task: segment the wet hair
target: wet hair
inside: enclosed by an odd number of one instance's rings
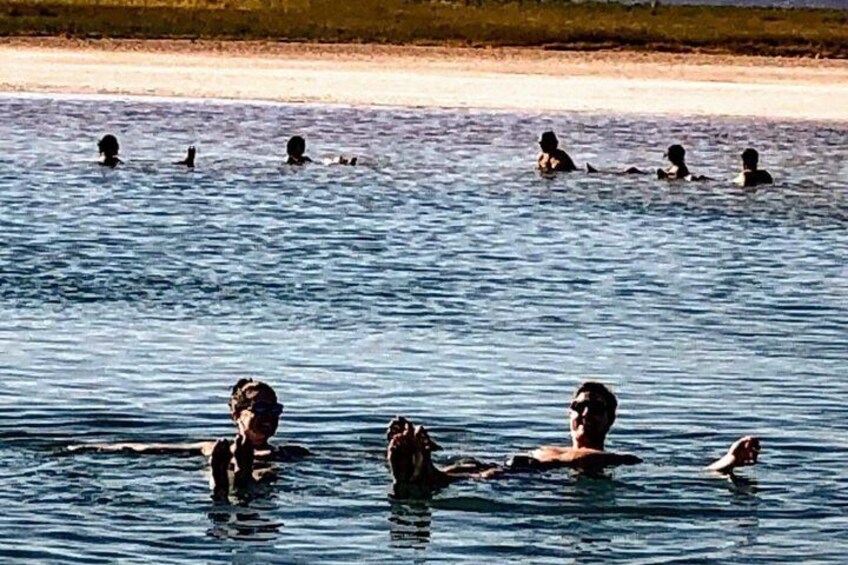
[[[558,139],[553,131],[546,131],[541,134],[539,141],[539,145],[550,145],[554,147],[558,147]]]
[[[254,380],[250,378],[241,378],[232,388],[229,405],[231,416],[234,416],[251,405],[254,397],[262,390],[266,390],[276,398],[276,394],[271,386],[263,382]],[[247,394],[252,390],[254,394]]]
[[[744,165],[752,169],[756,169],[758,164],[759,156],[758,152],[752,148],[747,148],[742,152],[741,157]]]
[[[682,161],[685,156],[685,150],[680,144],[675,144],[668,147],[667,152],[667,156],[670,161]]]
[[[306,143],[304,138],[296,135],[291,137],[288,141],[286,150],[288,155],[302,156],[305,151]]]
[[[605,385],[599,382],[593,381],[586,381],[579,385],[573,394],[572,398],[576,397],[584,392],[601,397],[606,405],[608,418],[610,427],[615,420],[617,407],[617,400],[613,392]]]
[[[102,137],[98,143],[99,152],[107,156],[113,156],[118,154],[119,150],[119,144],[117,138],[111,134],[107,134]]]

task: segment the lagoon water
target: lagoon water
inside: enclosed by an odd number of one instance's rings
[[[843,562],[848,549],[848,162],[845,124],[421,110],[125,100],[74,100],[10,96],[0,99],[0,503],[0,559],[5,563],[124,563],[577,562],[706,563]],[[620,394],[620,410],[609,447],[642,455],[646,463],[590,479],[563,471],[451,486],[427,501],[392,501],[384,458],[384,425],[397,413],[427,424],[443,447],[441,462],[468,455],[492,461],[546,442],[567,442],[566,405],[573,387],[587,377],[602,379]],[[282,468],[278,480],[251,499],[214,504],[207,490],[204,461],[199,458],[65,453],[62,448],[81,441],[179,441],[229,436],[228,389],[242,375],[269,381],[285,403],[280,439],[307,444],[316,456]],[[575,174],[543,179],[532,169],[537,135],[554,128],[576,161],[603,166],[659,166],[668,140],[687,146],[691,170],[722,180],[667,185],[649,177]],[[747,432],[763,438],[763,459],[736,483],[704,473],[700,468]],[[740,190],[728,182],[746,145],[755,144],[778,183],[762,190]],[[365,166],[281,166],[286,136],[305,134],[313,158],[342,154],[364,155]],[[127,165],[112,172],[95,165],[97,137],[116,132]],[[198,146],[198,170],[190,173],[170,165],[190,142]]]

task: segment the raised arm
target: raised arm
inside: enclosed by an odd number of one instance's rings
[[[723,474],[731,474],[735,468],[744,466],[753,465],[757,463],[761,447],[759,439],[753,436],[744,436],[735,441],[730,447],[727,453],[707,467],[708,470]]]

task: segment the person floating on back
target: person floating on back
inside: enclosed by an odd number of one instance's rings
[[[540,171],[545,172],[569,172],[578,170],[568,154],[558,147],[558,139],[553,131],[546,131],[540,136],[539,143],[541,152],[537,160],[537,166]]]
[[[743,166],[743,170],[734,182],[744,187],[752,187],[764,184],[773,184],[773,177],[765,170],[758,168],[759,154],[754,148],[746,148],[741,155]]]
[[[194,146],[188,146],[186,158],[173,164],[184,166],[191,169],[195,168],[195,160],[196,150]]]
[[[636,455],[616,453],[606,449],[606,438],[616,418],[617,398],[603,383],[588,381],[581,384],[573,395],[568,409],[571,446],[542,446],[527,453],[511,457],[505,466],[481,463],[475,461],[442,468],[437,467],[432,460],[432,452],[441,449],[431,438],[425,428],[399,417],[391,421],[387,433],[387,462],[392,475],[395,496],[403,497],[428,494],[461,479],[486,479],[496,477],[511,471],[542,470],[564,467],[591,473],[611,466],[639,464],[642,459]],[[715,473],[730,475],[736,468],[756,464],[760,451],[760,442],[755,436],[743,436],[735,441],[723,456],[705,468]]]
[[[235,438],[182,443],[143,443],[131,442],[109,443],[88,443],[68,446],[67,451],[124,452],[142,454],[201,455],[209,458],[211,473],[210,485],[216,498],[226,498],[231,484],[238,488],[249,487],[254,483],[274,474],[274,463],[296,460],[310,455],[310,451],[305,447],[295,444],[275,445],[268,442],[277,431],[283,407],[272,387],[264,382],[242,377],[232,388],[229,403],[230,416],[237,429]]]
[[[288,157],[286,163],[288,165],[300,165],[313,162],[310,158],[304,154],[306,147],[305,139],[300,136],[293,136],[288,140],[287,147],[287,153]]]
[[[102,166],[106,166],[114,168],[123,162],[118,158],[119,148],[119,144],[117,139],[114,135],[108,134],[99,139],[98,146],[100,156],[99,164]]]

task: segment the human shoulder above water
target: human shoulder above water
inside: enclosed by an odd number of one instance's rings
[[[733,181],[741,186],[746,187],[753,187],[765,184],[771,184],[774,182],[772,177],[768,171],[758,168],[759,160],[759,154],[754,148],[747,148],[742,152],[741,157],[743,169],[739,176]]]
[[[102,137],[98,143],[98,148],[100,155],[99,165],[114,168],[123,162],[118,156],[120,148],[117,138],[111,134],[107,134]]]
[[[566,152],[559,148],[559,140],[553,131],[546,131],[539,137],[539,144],[541,152],[537,159],[537,168],[543,172],[567,172],[576,171],[577,169],[572,159]]]

